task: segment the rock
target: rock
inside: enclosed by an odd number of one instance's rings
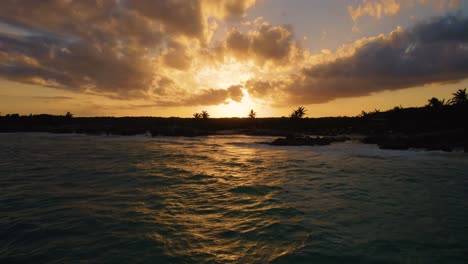
[[[411,148],[416,148],[425,149],[429,151],[442,151],[451,152],[456,147],[463,147],[463,138],[464,134],[460,131],[439,131],[437,132],[422,133],[409,135],[399,134],[387,134],[373,135],[365,137],[361,142],[368,144],[377,144],[382,149],[388,149],[405,150]]]
[[[291,135],[289,135],[285,138],[278,138],[271,142],[266,142],[266,144],[280,146],[319,146],[328,145],[335,142],[343,142],[350,139],[347,137],[311,137],[307,136],[303,137]]]

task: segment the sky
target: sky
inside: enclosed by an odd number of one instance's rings
[[[468,87],[468,0],[216,0],[1,0],[0,5],[0,113],[63,114],[70,111],[76,116],[170,116],[191,117],[195,112],[208,111],[212,117],[246,117],[252,108],[259,117],[288,116],[295,107],[305,106],[309,117],[332,116],[356,116],[362,111],[391,109],[396,106],[424,106],[431,97],[448,98],[458,89]]]

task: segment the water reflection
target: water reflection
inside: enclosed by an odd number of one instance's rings
[[[8,256],[14,256],[24,262],[74,262],[78,259],[91,262],[156,262],[183,263],[198,262],[245,263],[272,262],[295,263],[325,262],[346,263],[351,262],[464,263],[468,231],[467,197],[468,161],[465,153],[425,153],[385,151],[354,143],[339,144],[323,147],[277,147],[252,144],[267,139],[243,137],[169,138],[107,137],[59,137],[41,134],[28,136],[0,135],[0,149],[10,150],[0,155],[0,211],[9,217],[0,218],[2,243],[9,246],[0,248],[0,262],[10,263]],[[74,150],[71,155],[63,155],[63,149]]]
[[[235,261],[253,261],[261,259],[270,260],[294,250],[301,244],[301,238],[297,242],[275,243],[274,230],[281,231],[281,227],[294,228],[294,218],[290,221],[276,215],[282,211],[281,203],[274,197],[282,188],[282,180],[278,178],[274,179],[269,176],[277,160],[271,152],[238,144],[246,140],[237,138],[228,143],[225,139],[212,138],[198,140],[183,139],[185,148],[163,141],[156,141],[147,144],[148,151],[159,149],[164,153],[168,153],[171,158],[162,160],[144,160],[137,166],[154,177],[169,178],[174,184],[169,187],[162,187],[156,191],[159,197],[163,197],[165,206],[154,214],[154,222],[172,231],[170,238],[165,240],[167,253],[171,255],[183,255],[218,262]],[[302,239],[307,238],[305,232]]]

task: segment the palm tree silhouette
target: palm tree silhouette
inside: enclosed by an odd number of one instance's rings
[[[291,113],[290,118],[295,119],[299,119],[303,118],[304,115],[305,117],[306,111],[305,107],[301,106],[299,107]]]
[[[193,116],[195,119],[199,119],[202,118],[202,114],[197,112],[198,113],[194,113]]]
[[[201,114],[201,117],[204,119],[208,119],[210,115],[209,114],[207,111],[203,110]]]
[[[248,117],[253,119],[256,118],[256,113],[252,108],[249,113]]]
[[[428,102],[427,107],[432,108],[440,108],[444,106],[446,104],[445,99],[441,100],[440,100],[437,98],[434,97],[428,100]]]
[[[466,89],[459,89],[457,92],[453,93],[453,97],[454,96],[451,101],[453,105],[467,105],[468,103],[468,95],[466,91]]]

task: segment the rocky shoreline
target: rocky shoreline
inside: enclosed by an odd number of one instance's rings
[[[323,146],[338,142],[344,142],[351,139],[349,137],[343,136],[335,136],[337,137],[329,136],[323,136],[325,137],[317,136],[313,137],[307,136],[301,136],[289,135],[283,138],[283,137],[275,139],[271,142],[261,142],[261,143],[270,145],[279,146]]]
[[[436,151],[434,150],[450,152],[459,149],[468,152],[468,136],[465,130],[450,130],[446,131],[442,131],[426,133],[410,134],[393,134],[389,133],[385,134],[369,135],[363,138],[360,142],[367,144],[377,144],[382,149],[405,150],[412,149],[424,149],[430,151]]]

